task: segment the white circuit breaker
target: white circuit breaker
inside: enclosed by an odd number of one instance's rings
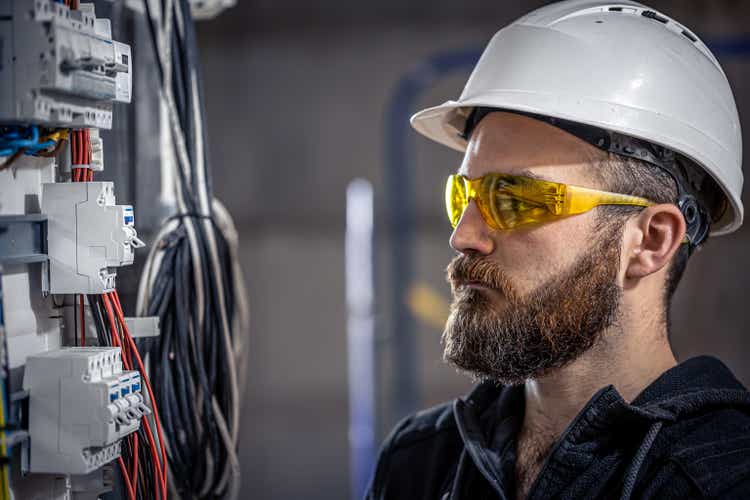
[[[134,213],[131,205],[116,205],[112,182],[75,182],[70,183],[48,183],[43,185],[42,200],[42,213],[48,217],[47,240],[49,263],[49,292],[55,294],[100,294],[114,290],[116,272],[110,268],[133,264],[134,249],[145,245],[137,236],[134,224]]]
[[[132,63],[129,45],[112,40],[110,20],[96,18],[93,3],[83,3],[75,11],[63,3],[52,0],[2,0],[0,4],[0,121],[17,123],[24,122],[54,126],[112,128],[112,101],[131,102]]]
[[[24,378],[24,387],[29,393],[30,471],[38,473],[86,474],[120,456],[120,440],[139,429],[142,416],[150,414],[150,410],[144,403],[140,374],[136,371],[122,371],[120,347],[69,347],[28,357]]]

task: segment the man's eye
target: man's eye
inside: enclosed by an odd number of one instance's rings
[[[543,203],[514,196],[510,196],[506,194],[500,194],[495,196],[495,203],[498,209],[501,210],[523,211],[540,208],[545,206]]]

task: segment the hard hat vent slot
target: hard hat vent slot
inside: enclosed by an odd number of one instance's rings
[[[668,24],[669,20],[668,18],[661,16],[655,12],[653,11],[645,10],[640,14],[644,17],[650,18],[660,22],[664,24]]]
[[[607,11],[612,12],[617,12],[629,14],[637,14],[639,10],[633,7],[613,6],[614,7],[609,7],[608,6]]]
[[[698,41],[697,37],[688,31],[686,30],[682,30],[682,35],[683,35],[694,43],[695,43]]]

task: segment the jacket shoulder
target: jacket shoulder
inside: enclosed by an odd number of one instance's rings
[[[421,411],[403,419],[391,432],[382,445],[375,471],[365,498],[369,500],[392,498],[435,498],[456,462],[463,448],[452,411],[453,403],[449,402]]]
[[[750,414],[747,409],[725,408],[692,417],[678,424],[676,429],[680,435],[672,434],[672,446],[669,454],[670,460],[678,465],[700,491],[705,498],[750,498]]]
[[[403,419],[394,429],[386,440],[386,444],[391,451],[411,446],[436,435],[447,431],[456,430],[455,420],[453,416],[453,402],[447,402],[428,409],[422,410]]]

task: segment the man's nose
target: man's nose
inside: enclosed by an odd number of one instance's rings
[[[459,253],[476,252],[483,255],[488,255],[492,253],[494,249],[494,242],[490,236],[491,229],[484,220],[475,201],[471,200],[453,232],[450,239],[450,246]]]

